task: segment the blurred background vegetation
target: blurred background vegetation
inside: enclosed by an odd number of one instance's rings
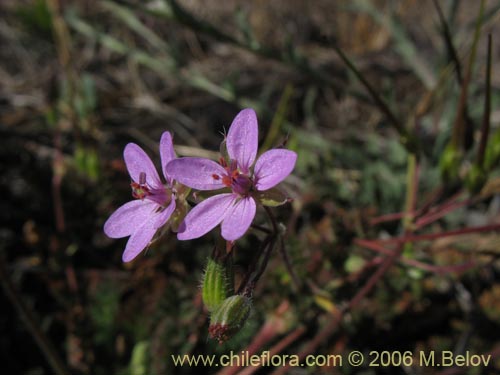
[[[239,369],[173,367],[170,354],[210,354],[244,350],[296,354],[340,354],[355,350],[445,350],[493,354],[489,369],[449,369],[440,373],[492,374],[500,371],[500,170],[500,4],[495,1],[425,0],[319,0],[231,1],[171,0],[120,1],[4,0],[0,1],[0,222],[0,277],[4,293],[0,293],[0,355],[4,374],[147,374],[236,373]],[[159,136],[166,129],[174,134],[178,155],[214,157],[221,135],[241,107],[255,107],[259,116],[261,150],[274,147],[284,142],[300,156],[294,173],[284,185],[294,202],[276,210],[278,219],[287,225],[286,248],[301,285],[298,289],[280,254],[276,251],[253,296],[254,310],[243,330],[222,346],[209,338],[199,287],[201,273],[216,238],[213,234],[196,241],[179,242],[169,233],[131,264],[120,262],[126,240],[110,240],[101,229],[106,218],[130,197],[129,179],[121,155],[127,142],[139,143],[157,161]],[[422,374],[439,373],[440,369],[390,367],[385,369],[343,368],[255,369],[256,373]],[[236,249],[236,273],[242,277],[259,245],[259,232],[249,232]],[[264,214],[256,219],[265,225]]]

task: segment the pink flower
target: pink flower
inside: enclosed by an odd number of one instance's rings
[[[104,231],[110,238],[120,238],[130,236],[122,257],[123,262],[128,262],[134,259],[150,243],[158,229],[164,225],[169,219],[176,207],[175,198],[171,188],[173,180],[166,171],[165,165],[176,157],[173,147],[172,138],[169,132],[164,132],[161,137],[160,146],[161,168],[167,184],[163,184],[151,160],[141,147],[133,143],[127,144],[124,151],[124,159],[131,178],[132,195],[135,199],[119,207],[108,219],[104,225]]]
[[[220,223],[222,237],[230,241],[236,240],[244,235],[253,221],[256,211],[256,195],[275,186],[286,178],[292,171],[295,165],[297,156],[295,152],[283,149],[276,149],[270,150],[261,155],[253,166],[257,154],[258,144],[258,129],[256,113],[251,109],[243,109],[233,121],[227,135],[226,144],[229,160],[221,158],[219,164],[211,160],[202,158],[181,158],[171,161],[167,167],[167,173],[180,183],[198,190],[213,190],[229,188],[230,192],[216,195],[206,199],[197,205],[188,213],[179,229],[178,239],[185,240],[201,237]]]

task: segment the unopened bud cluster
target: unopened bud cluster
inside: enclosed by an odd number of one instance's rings
[[[209,258],[202,282],[202,296],[204,304],[209,312],[211,313],[209,331],[210,336],[220,343],[224,342],[241,329],[250,314],[251,308],[251,301],[248,297],[238,294],[234,294],[227,264],[220,260]]]

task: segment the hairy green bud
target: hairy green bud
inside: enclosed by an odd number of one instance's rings
[[[250,298],[242,295],[234,295],[225,299],[221,305],[212,313],[209,329],[209,333],[211,337],[222,343],[226,341],[235,333],[239,331],[249,316],[252,307]]]
[[[217,260],[209,258],[207,263],[206,270],[203,277],[202,284],[202,297],[205,305],[209,311],[214,311],[228,296],[231,293],[230,288],[230,284],[228,278],[228,273],[224,264]]]

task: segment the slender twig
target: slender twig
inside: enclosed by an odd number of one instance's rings
[[[446,274],[452,272],[457,273],[461,273],[466,271],[478,265],[475,262],[471,261],[465,263],[454,265],[447,265],[439,266],[418,261],[419,260],[409,259],[404,257],[400,257],[398,262],[405,264],[409,266],[415,267],[426,271],[438,274]],[[355,242],[356,244],[365,248],[376,252],[382,254],[389,256],[395,255],[393,251],[388,249],[373,241],[360,239],[356,239]]]
[[[272,232],[271,230],[263,226],[256,224],[251,224],[251,228],[256,229],[263,232],[263,233],[267,234],[271,234]]]
[[[408,131],[397,118],[396,116],[377,92],[364,76],[357,68],[347,56],[337,45],[332,46],[339,56],[351,71],[367,90],[377,105],[386,116],[388,118],[389,122],[399,134],[403,145],[410,153],[414,153],[418,155],[418,143],[415,137],[411,135]]]
[[[268,216],[274,231],[279,237],[279,246],[278,246],[280,254],[282,257],[288,272],[295,287],[297,291],[302,291],[303,285],[300,280],[293,268],[291,261],[285,246],[283,236],[278,231],[278,225],[275,217],[272,211],[268,206],[264,206],[266,212]]]
[[[365,284],[356,294],[350,301],[348,305],[350,310],[357,306],[360,301],[371,291],[382,277],[392,265],[399,257],[402,253],[404,249],[404,246],[400,245],[399,248],[390,255],[386,259],[375,272],[368,280]]]
[[[21,319],[41,350],[55,374],[60,375],[69,375],[70,373],[59,356],[55,348],[41,329],[33,312],[29,310],[12,283],[7,273],[7,271],[3,257],[0,254],[0,281],[6,295],[12,304],[16,309]]]
[[[167,0],[170,7],[170,12],[169,16],[176,21],[196,31],[212,37],[218,40],[232,45],[239,48],[247,50],[260,56],[286,64],[313,78],[316,82],[324,84],[325,83],[337,87],[338,84],[333,77],[320,70],[313,68],[306,57],[300,56],[300,60],[295,56],[285,54],[281,51],[276,50],[263,46],[259,43],[245,43],[230,35],[225,33],[213,25],[197,18],[184,9],[176,0]]]
[[[269,262],[272,251],[275,246],[276,241],[276,237],[271,235],[271,239],[269,243],[265,249],[262,255],[262,259],[260,263],[258,268],[251,278],[249,283],[255,286],[267,267],[267,266]]]
[[[395,213],[385,214],[372,218],[369,223],[373,226],[379,224],[387,222],[399,220],[403,218],[406,214],[405,212],[397,212]],[[415,213],[412,214],[415,215]]]
[[[418,235],[412,235],[392,238],[384,239],[377,240],[378,243],[397,243],[414,242],[427,240],[431,240],[446,237],[456,236],[463,235],[473,233],[480,233],[500,230],[500,224],[493,224],[489,225],[468,228],[464,228],[450,231],[437,233]]]
[[[299,358],[299,360],[303,360],[306,356],[314,352],[318,346],[322,344],[327,338],[331,336],[341,321],[344,315],[344,310],[338,310],[337,313],[331,314],[332,318],[327,325],[320,330],[318,335],[317,335],[303,347],[301,351],[297,355]],[[270,374],[274,375],[283,375],[289,373],[289,364],[278,368]]]
[[[279,231],[277,221],[274,215],[269,207],[265,206],[263,206],[267,214],[273,229],[273,231],[277,236],[279,233]]]
[[[437,0],[433,0],[433,3],[437,11],[442,28],[443,35],[448,52],[449,56],[455,67],[456,74],[458,83],[461,85],[463,81],[462,70],[461,64],[459,59],[455,48],[453,42],[450,29],[438,1]]]
[[[485,97],[483,117],[481,132],[481,137],[479,146],[478,151],[476,164],[481,168],[485,167],[484,166],[484,159],[486,148],[487,143],[489,135],[490,126],[491,98],[491,76],[492,54],[492,35],[488,33],[487,52],[487,61],[485,91]]]
[[[431,206],[432,202],[417,210],[412,212],[409,212],[409,215],[415,218],[413,229],[416,230],[421,228],[445,216],[449,213],[461,207],[472,204],[475,200],[473,199],[468,199],[458,202],[457,201],[463,193],[462,190],[447,200],[445,203],[437,206]],[[399,220],[405,217],[408,213],[404,212],[393,213],[379,216],[370,220],[370,224],[373,225],[379,224],[385,222]],[[425,212],[425,216],[421,214]]]
[[[293,267],[289,256],[284,243],[284,239],[281,235],[279,239],[279,244],[278,248],[281,255],[288,271],[291,277],[291,279],[294,285],[297,292],[299,292],[303,290],[304,285],[300,280]]]
[[[252,280],[252,275],[256,270],[260,259],[267,249],[274,238],[274,235],[270,234],[271,235],[266,236],[262,242],[257,253],[254,258],[238,288],[237,294],[241,294],[250,284]]]
[[[467,105],[467,99],[468,89],[476,56],[478,42],[483,19],[484,5],[485,1],[481,0],[480,5],[479,13],[476,24],[471,51],[465,75],[462,86],[455,122],[453,126],[452,143],[457,150],[462,149],[466,146],[470,131],[465,130],[471,130],[465,128],[466,123],[465,118],[465,109]]]
[[[467,199],[460,202],[453,202],[453,204],[448,204],[444,205],[437,211],[433,211],[424,216],[420,217],[415,223],[415,229],[419,229],[445,216],[449,213],[461,207],[468,206],[472,201],[471,199]]]
[[[269,349],[269,355],[270,357],[279,353],[287,347],[293,343],[301,336],[306,332],[306,328],[303,326],[299,326],[292,331],[282,339],[276,344]],[[237,374],[239,375],[249,375],[253,374],[259,370],[263,366],[253,366],[251,367],[247,367]]]
[[[68,110],[63,111],[63,114],[69,122],[72,127],[77,123],[77,117],[74,109],[75,101],[77,74],[73,65],[72,46],[70,34],[66,24],[62,15],[60,0],[47,0],[47,7],[50,13],[52,25],[52,31],[59,63],[64,73],[64,81],[67,87],[66,99],[69,103]],[[58,123],[54,132],[54,143],[55,153],[52,165],[53,172],[52,185],[52,191],[54,202],[54,211],[57,231],[61,233],[65,231],[65,221],[63,204],[61,192],[62,181],[65,174],[65,169],[62,156],[61,133],[61,125]],[[58,122],[62,121],[59,118]]]

